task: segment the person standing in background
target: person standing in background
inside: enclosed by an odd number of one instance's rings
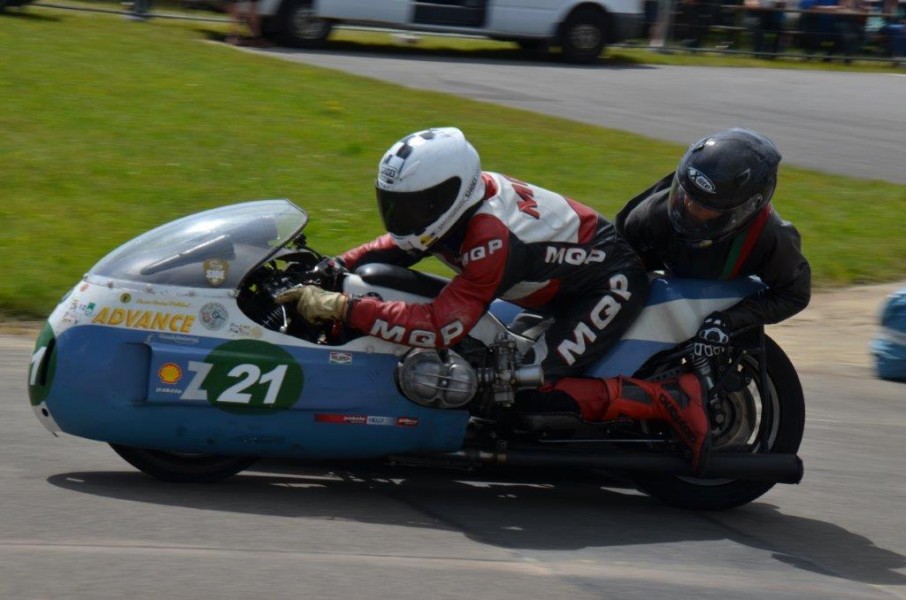
[[[132,2],[124,3],[124,5],[130,7],[132,11],[127,17],[129,20],[140,21],[144,21],[150,18],[151,0],[135,0]]]
[[[228,43],[241,46],[266,47],[272,45],[262,36],[261,23],[258,7],[258,0],[227,0],[226,10],[229,15],[235,32],[227,37]],[[251,36],[245,36],[241,33],[246,27]]]

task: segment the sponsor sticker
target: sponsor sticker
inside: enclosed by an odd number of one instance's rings
[[[159,386],[154,389],[155,393],[160,394],[180,395],[185,391],[181,388]]]
[[[176,300],[145,299],[144,299],[137,299],[135,304],[144,305],[168,307],[186,308],[190,307],[190,303],[184,301]]]
[[[168,385],[172,385],[178,382],[182,377],[183,373],[181,367],[175,363],[169,362],[161,366],[158,371],[158,376],[162,383]]]
[[[228,331],[231,335],[239,337],[247,338],[260,339],[263,334],[263,329],[259,326],[233,322],[230,322]]]
[[[195,316],[181,313],[174,313],[146,310],[139,310],[103,307],[92,320],[92,324],[96,324],[116,326],[121,326],[132,329],[140,329],[165,332],[180,333],[189,333],[195,320]]]
[[[220,285],[225,281],[228,274],[229,264],[227,261],[219,259],[209,259],[203,262],[203,266],[205,273],[205,277],[207,281],[211,286],[216,287]]]
[[[349,425],[383,426],[410,427],[417,427],[419,422],[417,418],[407,417],[398,417],[367,415],[320,414],[315,414],[315,422],[320,423],[325,423]]]
[[[332,351],[329,355],[329,363],[339,365],[348,365],[352,363],[353,359],[352,353],[344,352],[340,352]]]
[[[216,302],[211,302],[204,305],[199,312],[199,319],[203,327],[209,330],[214,331],[220,330],[226,325],[229,314],[225,306]]]

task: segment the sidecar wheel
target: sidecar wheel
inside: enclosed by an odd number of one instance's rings
[[[763,452],[760,440],[765,433],[770,453],[796,453],[802,440],[805,418],[805,408],[801,385],[794,367],[782,349],[771,338],[766,338],[767,378],[767,390],[760,389],[758,359],[748,356],[741,367],[752,376],[752,382],[744,389],[731,395],[738,407],[751,407],[747,414],[738,410],[735,415],[736,420],[745,424],[752,431],[728,431],[726,435],[735,437],[732,443],[738,445],[740,437],[747,439],[746,449],[751,452]],[[774,483],[736,480],[722,480],[636,474],[632,477],[640,490],[672,506],[696,510],[725,510],[751,502],[773,488]],[[713,451],[720,452],[719,443]]]
[[[201,454],[185,454],[138,448],[114,444],[110,444],[114,451],[130,464],[141,471],[151,476],[164,481],[182,483],[213,483],[237,474],[250,466],[258,460],[256,457],[237,457]]]

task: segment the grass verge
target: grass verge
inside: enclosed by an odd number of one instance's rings
[[[322,69],[277,61],[206,41],[223,33],[223,25],[156,20],[137,24],[115,16],[33,8],[1,16],[4,34],[0,39],[0,93],[5,101],[0,117],[0,147],[4,176],[0,246],[4,276],[0,288],[0,310],[8,316],[41,317],[51,310],[63,292],[108,251],[149,228],[191,212],[250,199],[289,197],[312,214],[309,238],[322,252],[335,253],[378,234],[380,226],[374,206],[372,184],[376,162],[383,150],[402,135],[429,125],[458,125],[481,151],[485,166],[573,196],[611,216],[631,196],[674,167],[682,146],[517,110],[398,87]],[[833,285],[893,280],[906,273],[902,218],[906,211],[906,186],[857,180],[784,167],[776,200],[779,212],[799,226],[818,285]],[[479,50],[517,56],[514,50]]]

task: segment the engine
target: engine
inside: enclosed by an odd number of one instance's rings
[[[502,335],[490,348],[491,366],[476,368],[455,351],[418,349],[409,352],[397,366],[396,377],[400,390],[410,400],[420,405],[437,408],[459,408],[469,403],[481,389],[490,391],[494,402],[500,405],[509,406],[514,402],[516,390],[537,388],[543,384],[543,373],[539,365],[517,366],[518,356],[513,342]]]
[[[441,408],[458,408],[468,403],[475,395],[478,389],[478,376],[475,370],[467,361],[454,351],[442,351],[418,349],[409,352],[397,367],[396,375],[400,389],[407,398],[420,405]]]

